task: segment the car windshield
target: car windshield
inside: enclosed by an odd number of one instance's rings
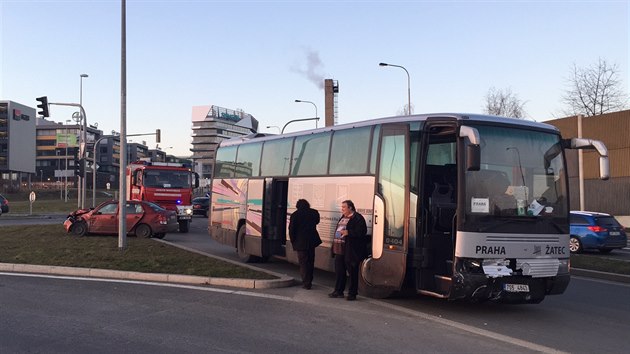
[[[146,202],[153,210],[158,211],[162,211],[167,210],[154,203],[150,202]]]
[[[484,228],[480,223],[496,224],[497,218],[509,219],[556,218],[565,220],[557,224],[564,224],[568,213],[567,190],[563,156],[559,135],[551,133],[503,127],[478,125],[480,140],[481,160],[480,171],[466,171],[466,207],[467,221],[477,225],[474,229]]]
[[[191,173],[186,171],[158,170],[146,170],[144,174],[144,186],[148,187],[163,188],[191,188]]]

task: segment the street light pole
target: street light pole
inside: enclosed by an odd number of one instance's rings
[[[409,73],[406,68],[403,67],[403,66],[392,64],[385,63],[381,62],[380,64],[379,62],[379,66],[386,66],[397,67],[402,69],[406,72],[408,81],[408,104],[407,115],[411,115],[411,108],[410,89],[410,77]]]
[[[286,123],[283,127],[281,131],[281,134],[283,134],[284,130],[288,124],[295,122],[304,121],[315,120],[319,120],[319,118],[305,118],[303,119],[298,119],[292,120]]]
[[[62,171],[61,166],[61,156],[60,153],[62,152],[56,149],[55,148],[55,152],[58,159],[58,165],[59,175]],[[60,200],[63,200],[63,195],[62,197],[63,189],[61,186],[61,177],[59,176],[55,182],[59,185],[60,191]]]
[[[280,134],[281,131],[281,128],[278,126],[266,126],[267,129],[273,128],[277,128]]]
[[[308,103],[312,104],[315,108],[315,118],[318,118],[317,109],[317,107],[314,102],[309,101],[296,99],[295,102],[298,103]],[[318,119],[316,121],[316,128],[318,128],[317,123],[318,123]]]
[[[87,172],[85,166],[87,155],[86,146],[87,148],[87,141],[86,137],[87,125],[86,117],[82,106],[82,84],[83,78],[87,78],[89,76],[86,74],[80,74],[80,101],[82,124],[81,136],[82,138],[82,145],[80,145],[80,150],[82,151],[81,156],[83,159],[83,164],[84,164],[82,180],[81,197],[81,208],[83,209],[85,205],[86,191],[87,184],[86,183],[86,174]]]

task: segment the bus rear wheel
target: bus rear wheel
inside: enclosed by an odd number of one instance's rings
[[[236,250],[238,259],[243,262],[248,263],[254,262],[258,260],[258,257],[246,253],[245,248],[245,226],[243,225],[238,229],[237,234],[237,241]]]

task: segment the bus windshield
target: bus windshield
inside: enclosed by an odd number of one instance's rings
[[[191,173],[186,171],[157,170],[146,170],[143,177],[145,187],[164,188],[170,188],[185,189],[191,188]]]
[[[537,131],[491,126],[478,125],[478,129],[481,142],[481,167],[479,171],[466,171],[466,222],[468,226],[478,230],[488,222],[492,222],[498,218],[518,220],[567,218],[568,212],[567,190],[563,156],[560,146],[560,135]]]

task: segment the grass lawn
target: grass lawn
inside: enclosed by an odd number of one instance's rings
[[[571,267],[613,273],[630,275],[630,262],[626,262],[618,260],[606,258],[607,257],[595,257],[576,254],[571,255]]]
[[[107,269],[153,273],[178,274],[230,278],[263,279],[275,279],[271,275],[187,251],[149,239],[129,237],[127,249],[121,252],[118,248],[118,238],[114,236],[88,236],[78,238],[67,234],[61,225],[31,225],[29,226],[10,226],[0,227],[0,263],[11,263],[78,267]]]

